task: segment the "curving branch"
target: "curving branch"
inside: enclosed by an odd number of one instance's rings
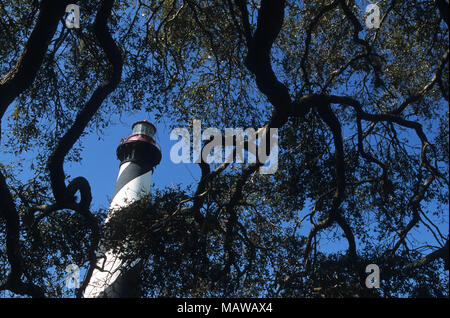
[[[31,85],[36,75],[42,64],[50,42],[56,31],[59,22],[61,18],[65,13],[65,8],[70,1],[44,0],[40,3],[39,11],[39,15],[35,26],[18,60],[15,65],[0,81],[0,121],[8,107],[14,99]],[[44,289],[29,282],[25,283],[20,279],[24,271],[20,249],[20,219],[4,176],[0,171],[0,200],[2,203],[0,206],[0,215],[5,219],[6,225],[6,247],[8,260],[11,266],[11,270],[6,280],[0,284],[0,290],[6,289],[21,295],[28,295],[34,297],[45,297]],[[1,137],[1,125],[0,127],[0,139]]]
[[[65,183],[64,162],[66,156],[75,143],[80,137],[87,126],[103,102],[117,87],[121,79],[123,63],[121,53],[110,33],[107,26],[107,20],[111,14],[114,0],[103,0],[96,16],[94,23],[94,33],[98,42],[103,50],[110,65],[109,74],[108,78],[96,89],[88,101],[77,115],[73,124],[61,139],[48,159],[47,166],[50,173],[50,180],[52,189],[56,202],[65,207],[70,208],[78,212],[86,218],[91,231],[91,245],[88,252],[90,266],[81,287],[77,292],[77,297],[81,296],[89,281],[95,267],[96,261],[95,251],[98,245],[100,239],[100,235],[97,221],[88,209],[92,199],[90,186],[87,180],[82,177],[75,178],[66,187]],[[81,199],[79,203],[75,203],[74,194],[79,191]]]
[[[405,241],[406,237],[411,230],[420,220],[420,216],[419,207],[420,203],[423,199],[427,190],[434,179],[434,175],[430,175],[424,183],[411,199],[409,203],[413,213],[413,216],[409,223],[406,226],[399,234],[399,239],[392,249],[387,252],[394,253],[401,245]]]
[[[428,264],[429,264],[438,259],[443,259],[445,263],[445,270],[449,270],[449,241],[448,238],[444,246],[434,251],[427,255],[423,258],[415,262],[408,264],[406,267],[407,270],[418,268],[419,268]]]
[[[291,99],[288,88],[278,80],[272,68],[270,58],[270,54],[272,46],[280,31],[284,20],[284,11],[286,3],[284,0],[278,1],[263,0],[258,15],[257,27],[253,35],[248,42],[248,51],[245,60],[245,64],[248,70],[253,73],[258,88],[267,98],[271,104],[275,107],[271,122],[268,127],[281,127],[287,120],[287,110],[291,103]],[[246,16],[246,12],[242,12],[244,9],[240,7],[242,16]]]
[[[447,50],[442,57],[434,75],[430,82],[425,85],[417,94],[409,96],[398,108],[394,110],[391,114],[398,115],[402,113],[409,105],[418,101],[423,98],[426,93],[432,89],[436,82],[440,85],[442,94],[444,98],[448,99],[448,96],[443,87],[442,80],[442,73],[445,67],[449,60],[449,50]]]
[[[15,65],[0,81],[0,119],[2,118],[6,110],[14,99],[31,85],[37,74],[42,64],[50,42],[56,31],[59,22],[64,15],[66,6],[72,1],[66,0],[43,0],[40,5],[38,18],[35,26],[20,56]]]
[[[248,53],[245,62],[248,69],[254,74],[258,88],[268,99],[275,108],[268,127],[280,127],[285,124],[289,116],[303,117],[311,107],[316,106],[321,117],[331,129],[334,137],[336,151],[335,155],[336,175],[336,181],[337,185],[328,219],[315,226],[307,241],[306,251],[308,256],[312,237],[321,229],[328,227],[335,221],[341,226],[349,243],[349,252],[350,256],[356,256],[356,244],[351,230],[344,218],[339,213],[339,207],[344,197],[345,179],[345,169],[341,129],[339,121],[330,108],[329,96],[313,95],[304,96],[295,102],[291,101],[288,88],[276,78],[270,62],[270,54],[271,48],[281,28],[284,16],[285,1],[262,1],[258,16],[257,30],[248,42]],[[324,13],[332,9],[338,3],[333,3]],[[241,17],[247,14],[241,9]]]
[[[324,6],[310,24],[306,33],[305,45],[305,49],[302,57],[300,61],[300,66],[303,72],[302,77],[303,75],[304,86],[309,86],[309,80],[307,66],[309,51],[312,37],[312,33],[316,28],[322,17],[327,13],[335,9],[339,5],[339,0],[335,0],[328,5]]]
[[[97,87],[91,97],[77,115],[73,124],[60,140],[49,158],[47,163],[47,167],[50,173],[50,179],[53,192],[57,202],[72,203],[74,199],[69,197],[65,183],[65,175],[63,167],[64,161],[67,154],[79,138],[105,99],[113,92],[120,82],[123,63],[120,51],[109,32],[107,25],[107,19],[110,15],[114,1],[103,1],[95,19],[94,26],[94,33],[110,64],[110,73],[108,79],[103,82],[99,87]]]
[[[374,71],[376,77],[379,78],[381,71],[381,67],[379,63],[372,61],[371,56],[375,54],[372,51],[372,47],[369,42],[363,39],[359,38],[359,33],[364,29],[360,22],[358,18],[347,4],[345,0],[340,0],[339,2],[340,6],[344,12],[345,15],[352,25],[354,30],[353,35],[353,41],[358,44],[365,48],[365,52],[364,56],[372,67]]]
[[[5,178],[0,171],[0,203],[0,216],[5,220],[6,228],[6,254],[11,267],[11,269],[5,281],[0,284],[0,290],[9,290],[14,293],[22,295],[26,295],[34,297],[41,298],[45,296],[44,289],[30,282],[25,283],[20,279],[24,271],[22,258],[20,250],[20,222],[19,215],[15,207],[14,201],[7,184]]]
[[[226,255],[226,259],[225,264],[223,271],[225,272],[229,272],[231,266],[234,262],[234,252],[232,246],[234,229],[237,223],[238,217],[236,207],[242,199],[244,185],[245,185],[250,177],[263,163],[259,162],[251,164],[244,170],[236,184],[234,192],[229,201],[225,207],[225,213],[229,216],[227,221],[226,228],[224,246],[224,250]]]
[[[340,205],[344,199],[345,187],[345,167],[343,141],[342,137],[341,126],[338,119],[332,110],[329,104],[325,104],[317,107],[318,113],[321,118],[331,130],[333,136],[335,152],[336,189],[333,198],[331,208],[326,219],[313,227],[308,236],[305,247],[305,255],[304,264],[305,268],[308,268],[309,262],[309,256],[313,239],[319,231],[329,227],[335,222],[341,227],[349,244],[348,252],[353,261],[356,261],[357,252],[356,251],[356,244],[354,236],[350,226],[340,212]]]

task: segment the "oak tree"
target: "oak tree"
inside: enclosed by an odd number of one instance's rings
[[[448,206],[449,160],[448,100],[449,90],[448,0],[407,1],[379,0],[380,14],[379,28],[368,28],[365,23],[366,2],[349,0],[296,1],[292,0],[154,0],[69,0],[11,0],[0,2],[0,85],[1,151],[19,157],[30,150],[35,156],[34,166],[0,163],[0,289],[11,295],[57,297],[70,295],[61,283],[67,263],[79,264],[83,269],[83,281],[76,294],[80,298],[94,268],[99,241],[123,253],[124,258],[143,260],[141,281],[143,296],[324,297],[448,297]],[[81,154],[83,137],[107,128],[116,117],[144,109],[157,121],[167,120],[173,127],[189,125],[194,117],[211,127],[266,127],[279,129],[279,167],[274,175],[260,175],[257,170],[264,162],[245,164],[197,164],[202,177],[198,183],[159,190],[117,213],[106,226],[102,226],[107,211],[91,209],[92,196],[89,180],[96,176],[68,177],[63,165],[71,161],[83,161]],[[66,5],[79,4],[83,18],[79,29],[65,27]],[[380,265],[382,282],[379,289],[367,289],[365,268],[370,263]],[[338,241],[346,246],[343,250],[327,250],[327,244]],[[17,177],[22,168],[34,177],[27,180]],[[431,233],[426,242],[420,241],[425,231]]]

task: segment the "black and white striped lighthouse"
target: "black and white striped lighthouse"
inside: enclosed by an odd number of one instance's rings
[[[156,132],[155,126],[146,121],[138,121],[133,124],[132,129],[132,134],[127,138],[122,140],[117,149],[117,156],[120,161],[120,166],[119,173],[116,184],[108,215],[105,222],[108,222],[114,212],[129,205],[143,196],[150,193],[150,182],[154,167],[161,161],[161,151],[159,146],[155,141],[153,137]],[[107,297],[110,298],[138,297],[139,295],[137,279],[139,275],[139,260],[127,267],[127,271],[121,271],[124,265],[119,256],[111,252],[113,251],[103,251],[98,261],[97,266],[103,270],[95,269],[84,294],[85,298]]]

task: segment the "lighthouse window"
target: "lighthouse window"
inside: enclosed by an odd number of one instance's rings
[[[155,130],[153,126],[146,123],[138,123],[134,125],[133,130],[133,134],[143,134],[148,136],[153,137]]]

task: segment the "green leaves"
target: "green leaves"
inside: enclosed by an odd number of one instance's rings
[[[344,254],[347,244],[341,227],[331,226],[315,233],[312,229],[329,217],[337,185],[334,135],[317,113],[317,105],[309,105],[305,117],[290,116],[280,130],[279,170],[271,176],[252,175],[243,182],[242,193],[235,197],[244,166],[233,165],[205,185],[200,194],[202,200],[195,196],[197,185],[183,185],[177,190],[162,190],[118,213],[104,230],[106,246],[121,252],[129,260],[144,259],[143,286],[147,296],[238,296],[339,297],[446,296],[447,273],[438,261],[415,271],[403,272],[404,267],[440,246],[449,234],[440,225],[448,223],[448,54],[448,27],[442,20],[434,2],[378,1],[384,19],[378,30],[364,28],[363,8],[352,7],[345,11],[342,2],[320,1],[287,1],[281,30],[272,47],[270,65],[273,71],[255,75],[246,68],[247,39],[258,27],[259,1],[243,1],[249,17],[234,1],[161,0],[157,1],[116,1],[108,23],[113,36],[119,46],[124,62],[121,82],[89,124],[86,134],[100,131],[112,124],[115,119],[137,111],[145,111],[152,117],[170,124],[168,128],[187,125],[193,118],[201,120],[205,127],[261,127],[267,123],[275,107],[289,109],[293,105],[273,105],[263,91],[275,91],[261,84],[274,77],[287,88],[290,99],[297,101],[310,94],[348,96],[362,104],[358,113],[349,105],[334,104],[330,106],[342,128],[343,157],[346,183],[344,199],[337,209],[356,238],[358,258],[353,265]],[[25,272],[32,282],[47,282],[50,295],[62,295],[57,281],[69,261],[86,266],[89,232],[82,218],[67,210],[47,214],[39,209],[30,214],[29,207],[53,204],[45,165],[57,142],[73,123],[80,109],[110,74],[106,57],[93,33],[93,23],[99,1],[83,1],[81,8],[81,30],[69,30],[59,25],[33,84],[16,99],[3,121],[2,151],[16,156],[17,162],[8,171],[8,182],[21,217]],[[37,2],[29,0],[0,3],[0,72],[5,75],[13,68],[36,22]],[[358,266],[378,261],[385,279],[380,291],[366,290],[359,285]],[[30,168],[35,178],[29,185],[15,178],[23,164],[21,158],[31,149],[35,157]],[[417,214],[421,217],[398,250],[391,251],[406,227]],[[66,160],[83,162],[81,137]],[[401,124],[406,121],[420,123],[427,140],[426,148],[415,127]],[[9,270],[7,259],[0,255],[0,276]],[[311,234],[311,255],[305,255],[305,244]],[[0,236],[4,242],[5,225],[0,223]],[[363,28],[357,32],[352,14]],[[419,204],[411,204],[424,188]],[[435,180],[424,187],[430,174]],[[311,268],[303,266],[309,256]],[[99,211],[98,218],[103,220],[105,211]],[[194,202],[202,202],[194,212]],[[362,112],[373,115],[360,118]],[[425,229],[433,232],[425,237]],[[261,61],[252,61],[257,68]]]

